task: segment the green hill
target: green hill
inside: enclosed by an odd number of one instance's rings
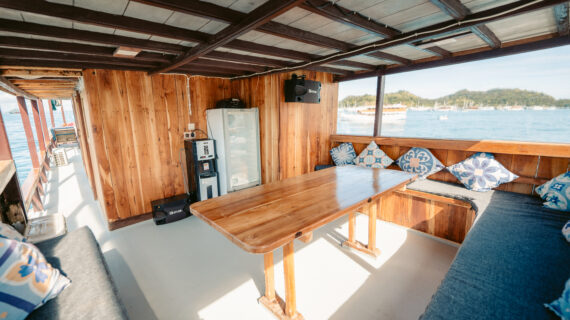
[[[384,99],[384,104],[402,104],[409,107],[418,106],[432,107],[435,105],[455,105],[459,107],[480,106],[547,106],[570,107],[570,99],[565,99],[557,100],[551,96],[543,93],[518,89],[493,89],[486,91],[477,91],[461,90],[453,94],[434,99],[426,99],[413,94],[407,91],[401,91],[385,94]],[[349,96],[339,102],[339,107],[352,107],[370,105],[374,105],[376,97],[368,94],[360,96]]]

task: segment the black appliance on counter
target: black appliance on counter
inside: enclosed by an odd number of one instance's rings
[[[216,165],[216,161],[215,141],[212,139],[200,139],[198,140],[185,140],[184,144],[185,148],[186,158],[187,181],[189,197],[192,202],[201,201],[219,196],[218,175]]]
[[[184,194],[168,198],[157,200],[151,202],[153,219],[156,225],[160,225],[180,220],[187,217],[191,215],[189,208],[190,203],[188,195]]]

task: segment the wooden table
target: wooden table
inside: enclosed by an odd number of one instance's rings
[[[373,204],[369,210],[369,235],[368,246],[354,240],[354,214],[359,208],[388,193],[405,188],[406,184],[414,180],[416,176],[405,172],[383,169],[374,169],[351,166],[331,168],[276,182],[228,194],[223,196],[192,204],[190,208],[192,213],[212,226],[245,251],[264,255],[266,294],[258,300],[281,319],[304,319],[296,309],[294,270],[294,248],[293,241],[297,238],[306,242],[312,240],[312,231],[349,213],[349,239],[344,244],[372,255],[377,256],[379,252],[376,247],[376,220],[378,208]],[[286,302],[274,293],[273,251],[283,246],[283,255]]]

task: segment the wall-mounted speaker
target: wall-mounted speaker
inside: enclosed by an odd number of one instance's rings
[[[291,80],[285,80],[285,102],[315,103],[320,103],[320,95],[321,83],[317,81],[306,80],[304,74],[300,77],[293,73]]]

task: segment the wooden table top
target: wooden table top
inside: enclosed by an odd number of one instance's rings
[[[243,190],[192,204],[190,208],[192,213],[212,226],[244,250],[253,253],[268,253],[303,235],[308,233],[354,210],[385,193],[399,189],[415,179],[415,175],[396,170],[366,168],[354,166],[344,166],[331,168]]]

